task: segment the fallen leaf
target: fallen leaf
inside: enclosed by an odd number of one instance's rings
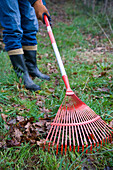
[[[33,126],[38,127],[43,127],[44,125],[44,121],[41,121],[33,123]]]
[[[103,92],[109,92],[109,89],[107,88],[97,88],[98,91]]]
[[[106,75],[106,74],[105,70],[104,72],[102,72],[98,75],[93,75],[93,77],[97,77],[98,78]]]
[[[77,72],[74,72],[71,74],[76,75],[77,75]]]
[[[6,147],[6,141],[3,139],[0,143],[0,148],[2,148]]]
[[[44,120],[49,121],[54,119],[54,117],[46,117],[44,118],[39,118],[39,120]]]
[[[46,122],[46,128],[48,132],[49,132],[49,131],[51,127],[51,122]]]
[[[107,72],[101,72],[99,75],[99,77],[101,77],[107,74],[105,73]]]
[[[3,144],[2,146],[2,142],[0,142],[0,148],[2,148]]]
[[[36,141],[37,145],[41,147],[45,146],[44,145],[45,139],[41,139],[40,141]]]
[[[16,146],[20,146],[21,144],[22,143],[18,142],[15,138],[11,140],[6,140],[7,146],[9,147]]]
[[[2,118],[6,123],[8,115],[6,115],[2,113],[1,116]]]
[[[112,128],[113,126],[113,120],[112,121],[111,120],[109,124]]]
[[[22,122],[24,121],[24,117],[22,116],[17,116],[16,120],[17,118],[17,121]]]
[[[29,122],[25,125],[25,129],[27,130],[24,131],[29,132],[31,125],[31,123]]]
[[[40,55],[38,55],[38,59],[41,60],[42,58],[42,56]]]
[[[6,124],[4,124],[4,127],[8,130],[9,130],[9,126]]]
[[[32,144],[36,144],[41,146],[47,135],[49,131],[51,126],[51,122],[53,118],[47,116],[51,116],[46,113],[45,115],[44,113],[45,118],[43,119],[39,119],[39,121],[38,122],[34,122],[34,117],[30,117],[29,119],[27,118],[22,117],[24,116],[17,115],[17,117],[11,117],[7,122],[7,115],[2,115],[3,117],[6,121],[7,130],[10,130],[7,133],[9,138],[12,138],[9,140],[5,140],[6,144],[3,146],[3,145],[1,142],[0,145],[2,147],[9,147],[16,146],[20,146],[21,144],[22,143],[26,141],[26,142],[30,142]],[[50,112],[51,111],[43,107],[43,111],[48,112]],[[2,139],[3,141],[3,138]]]
[[[50,88],[45,91],[50,94],[54,92],[56,90],[54,88]]]
[[[11,119],[5,123],[8,123],[6,124],[10,126],[16,124],[16,118],[12,118],[14,119]]]
[[[13,134],[11,135],[15,137],[13,138],[17,138],[16,139],[19,143],[21,140],[21,136],[23,135],[21,131],[19,129],[15,128]]]
[[[1,106],[0,108],[0,112],[3,112],[3,108]]]
[[[89,33],[89,36],[88,34],[86,40],[88,40],[88,41],[92,39],[92,37]]]
[[[47,115],[46,114],[52,112],[50,110],[44,107],[42,108],[41,106],[40,111],[44,113],[46,113],[43,115]]]
[[[94,50],[98,51],[102,51],[105,50],[105,47],[98,47]]]

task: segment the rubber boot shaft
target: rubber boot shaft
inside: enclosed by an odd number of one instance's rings
[[[40,72],[37,66],[36,55],[36,51],[26,50],[24,50],[24,53],[25,63],[28,69],[29,74],[33,77],[37,77],[41,79],[45,79],[49,81],[50,79],[50,77],[49,76],[44,74]]]
[[[29,75],[27,68],[25,64],[25,63],[24,59],[23,54],[18,54],[20,55],[11,55],[9,56],[15,72],[16,73],[18,78],[19,78],[21,77],[24,83],[26,89],[31,90],[29,91],[34,91],[41,90],[41,88],[33,82]]]

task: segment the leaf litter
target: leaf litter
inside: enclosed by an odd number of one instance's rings
[[[0,148],[4,148],[17,146],[21,146],[22,143],[27,142],[25,143],[36,144],[38,146],[43,146],[44,141],[50,129],[53,118],[49,117],[49,115],[47,115],[43,118],[39,118],[39,119],[40,120],[35,122],[34,116],[29,118],[18,115],[15,117],[10,117],[9,119],[9,116],[2,113],[1,116],[4,121],[8,131],[5,135],[5,136],[0,142]]]

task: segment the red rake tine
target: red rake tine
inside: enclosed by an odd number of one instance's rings
[[[90,128],[89,129],[88,124],[85,124],[84,126],[85,132],[87,135],[88,141],[89,139],[90,147],[90,151],[92,151],[92,144],[91,140],[89,136],[90,133],[91,135]],[[87,119],[83,117],[86,115],[83,115],[82,118],[82,123],[85,119],[86,122]],[[88,151],[89,150],[86,150],[86,154]],[[85,146],[88,147],[88,146],[89,145]],[[89,133],[89,134],[88,135],[88,133]]]
[[[63,126],[62,138],[61,149],[61,155],[63,155],[63,148],[64,136],[65,126]],[[64,124],[65,122],[65,115],[63,111],[64,119]]]
[[[68,126],[66,126],[66,130],[65,141],[65,154],[66,156],[67,146],[67,134]],[[66,123],[68,123],[68,118],[66,113]],[[66,112],[67,114],[67,110],[66,108]]]
[[[89,130],[89,128],[87,132],[86,127],[88,125],[84,125],[83,127],[86,134],[90,143],[90,146],[92,146],[92,143],[90,139],[88,134]],[[86,149],[88,146],[88,142],[86,145]],[[83,119],[83,116],[81,121],[85,121]],[[88,150],[86,150],[86,153],[88,153]]]
[[[61,132],[61,128],[63,127],[60,126],[59,134],[57,142],[57,147],[56,154],[58,154],[58,147],[60,138]],[[61,114],[61,118],[60,116],[61,120],[61,122],[58,122],[62,124],[63,122],[63,114]],[[63,113],[63,108],[62,111]]]
[[[82,146],[82,152],[84,151],[84,147],[88,147],[89,144],[90,146],[90,151],[92,151],[92,146],[96,147],[96,142],[97,144],[97,149],[99,145],[100,142],[102,147],[102,139],[104,144],[107,140],[111,143],[113,131],[112,133],[112,128],[105,123],[99,116],[77,97],[71,89],[69,83],[68,79],[60,54],[50,25],[48,19],[46,15],[44,15],[44,20],[46,24],[48,33],[55,53],[56,57],[62,76],[62,78],[66,87],[66,95],[64,101],[60,107],[52,124],[50,130],[44,143],[44,147],[47,141],[49,141],[48,148],[49,151],[52,140],[53,142],[52,147],[55,143],[56,141],[57,143],[56,153],[58,154],[58,149],[60,141],[61,141],[61,154],[63,154],[63,147],[65,144],[65,155],[67,151],[67,145],[69,142],[69,149],[71,152],[72,139],[73,141],[73,151],[75,151],[75,146],[77,142],[78,149],[78,153],[79,151],[80,146]],[[67,104],[66,98],[70,99]],[[86,150],[86,154],[88,152],[87,148]],[[58,134],[58,139],[57,137]]]
[[[58,124],[60,123],[61,113],[60,115],[61,110],[61,106],[58,112],[57,117],[54,122],[55,127],[52,133],[52,135],[50,141],[51,141],[53,137],[54,131],[56,128],[56,134],[55,132],[54,140],[52,146],[54,146],[57,135],[59,127]]]
[[[91,127],[93,129],[93,134],[92,135],[94,135],[92,136],[92,139],[96,138],[96,142],[97,142],[97,148],[99,146],[99,140],[101,141],[101,138],[100,138],[101,134],[99,133],[97,126],[96,127],[93,121]],[[94,143],[94,146],[96,147],[96,144]],[[95,135],[97,135],[95,136]],[[98,136],[96,137],[96,136]],[[100,139],[98,140],[98,139]],[[90,117],[90,116],[89,116]],[[94,128],[95,127],[95,128]],[[99,135],[100,135],[100,136]],[[94,137],[93,137],[94,136]],[[98,137],[98,138],[97,137]]]
[[[69,125],[69,150],[71,151],[71,127]],[[67,116],[69,119],[69,123],[70,125],[70,110],[68,106],[67,109]]]
[[[74,127],[72,125],[72,129],[73,141],[73,152],[75,152],[75,140],[74,131]],[[73,114],[74,108],[72,108],[71,111],[71,122],[74,123]]]
[[[48,134],[44,143],[44,150],[45,148],[46,143],[49,139],[49,137],[51,133],[52,132],[52,133],[48,146],[48,150],[49,152],[51,142],[53,137],[56,126],[54,126],[54,130],[53,128],[53,124],[50,129]],[[62,105],[61,105],[54,120],[54,123],[56,121],[59,116]],[[53,133],[52,130],[52,128],[53,129]]]

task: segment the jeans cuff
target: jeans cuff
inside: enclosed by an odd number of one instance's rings
[[[30,51],[37,51],[37,45],[33,45],[35,46],[22,46],[23,50]]]
[[[16,49],[8,51],[8,55],[13,55],[24,54],[23,49],[21,47],[20,49]]]

